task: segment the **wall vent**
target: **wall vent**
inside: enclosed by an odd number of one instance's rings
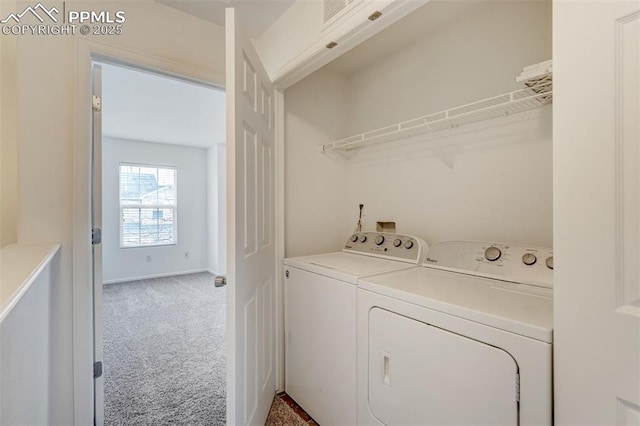
[[[324,23],[326,23],[330,20],[340,12],[346,8],[353,0],[324,0]]]

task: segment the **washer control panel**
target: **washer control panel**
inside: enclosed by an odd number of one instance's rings
[[[425,261],[424,266],[440,269],[450,270],[518,283],[529,284],[549,288],[553,288],[553,253],[551,249],[533,246],[501,243],[472,241],[444,241],[435,244],[429,249]]]
[[[428,246],[426,242],[419,238],[403,234],[374,232],[359,232],[350,236],[344,246],[343,251],[348,252],[368,255],[402,261],[410,263],[419,264],[423,263]]]

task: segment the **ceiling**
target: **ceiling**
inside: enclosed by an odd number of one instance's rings
[[[102,121],[103,135],[113,137],[151,142],[189,146],[206,148],[226,141],[225,91],[207,87],[164,76],[117,66],[103,65],[102,86]]]
[[[155,0],[158,2],[183,12],[203,19],[218,25],[224,26],[225,13],[225,8],[232,7],[236,8],[236,13],[246,32],[253,38],[258,38],[297,0]]]

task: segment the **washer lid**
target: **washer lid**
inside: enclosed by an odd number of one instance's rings
[[[288,266],[297,268],[323,275],[343,281],[355,284],[362,277],[409,268],[418,268],[418,266],[403,262],[373,257],[366,255],[343,252],[330,253],[285,259],[284,264]]]
[[[524,292],[515,284],[498,280],[427,268],[414,268],[406,270],[368,277],[359,281],[358,287],[397,299],[507,331],[548,343],[552,342],[553,316],[553,301],[551,297]]]

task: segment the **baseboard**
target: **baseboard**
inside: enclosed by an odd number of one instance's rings
[[[206,271],[215,276],[226,276],[226,273],[220,273],[215,271],[211,269],[207,269]]]
[[[173,276],[183,275],[203,272],[207,272],[217,275],[210,270],[202,268],[204,269],[189,270],[185,271],[174,272],[168,273],[156,274],[134,277],[130,277],[103,281],[103,284],[111,284],[123,282],[142,280],[146,279],[159,278]]]

